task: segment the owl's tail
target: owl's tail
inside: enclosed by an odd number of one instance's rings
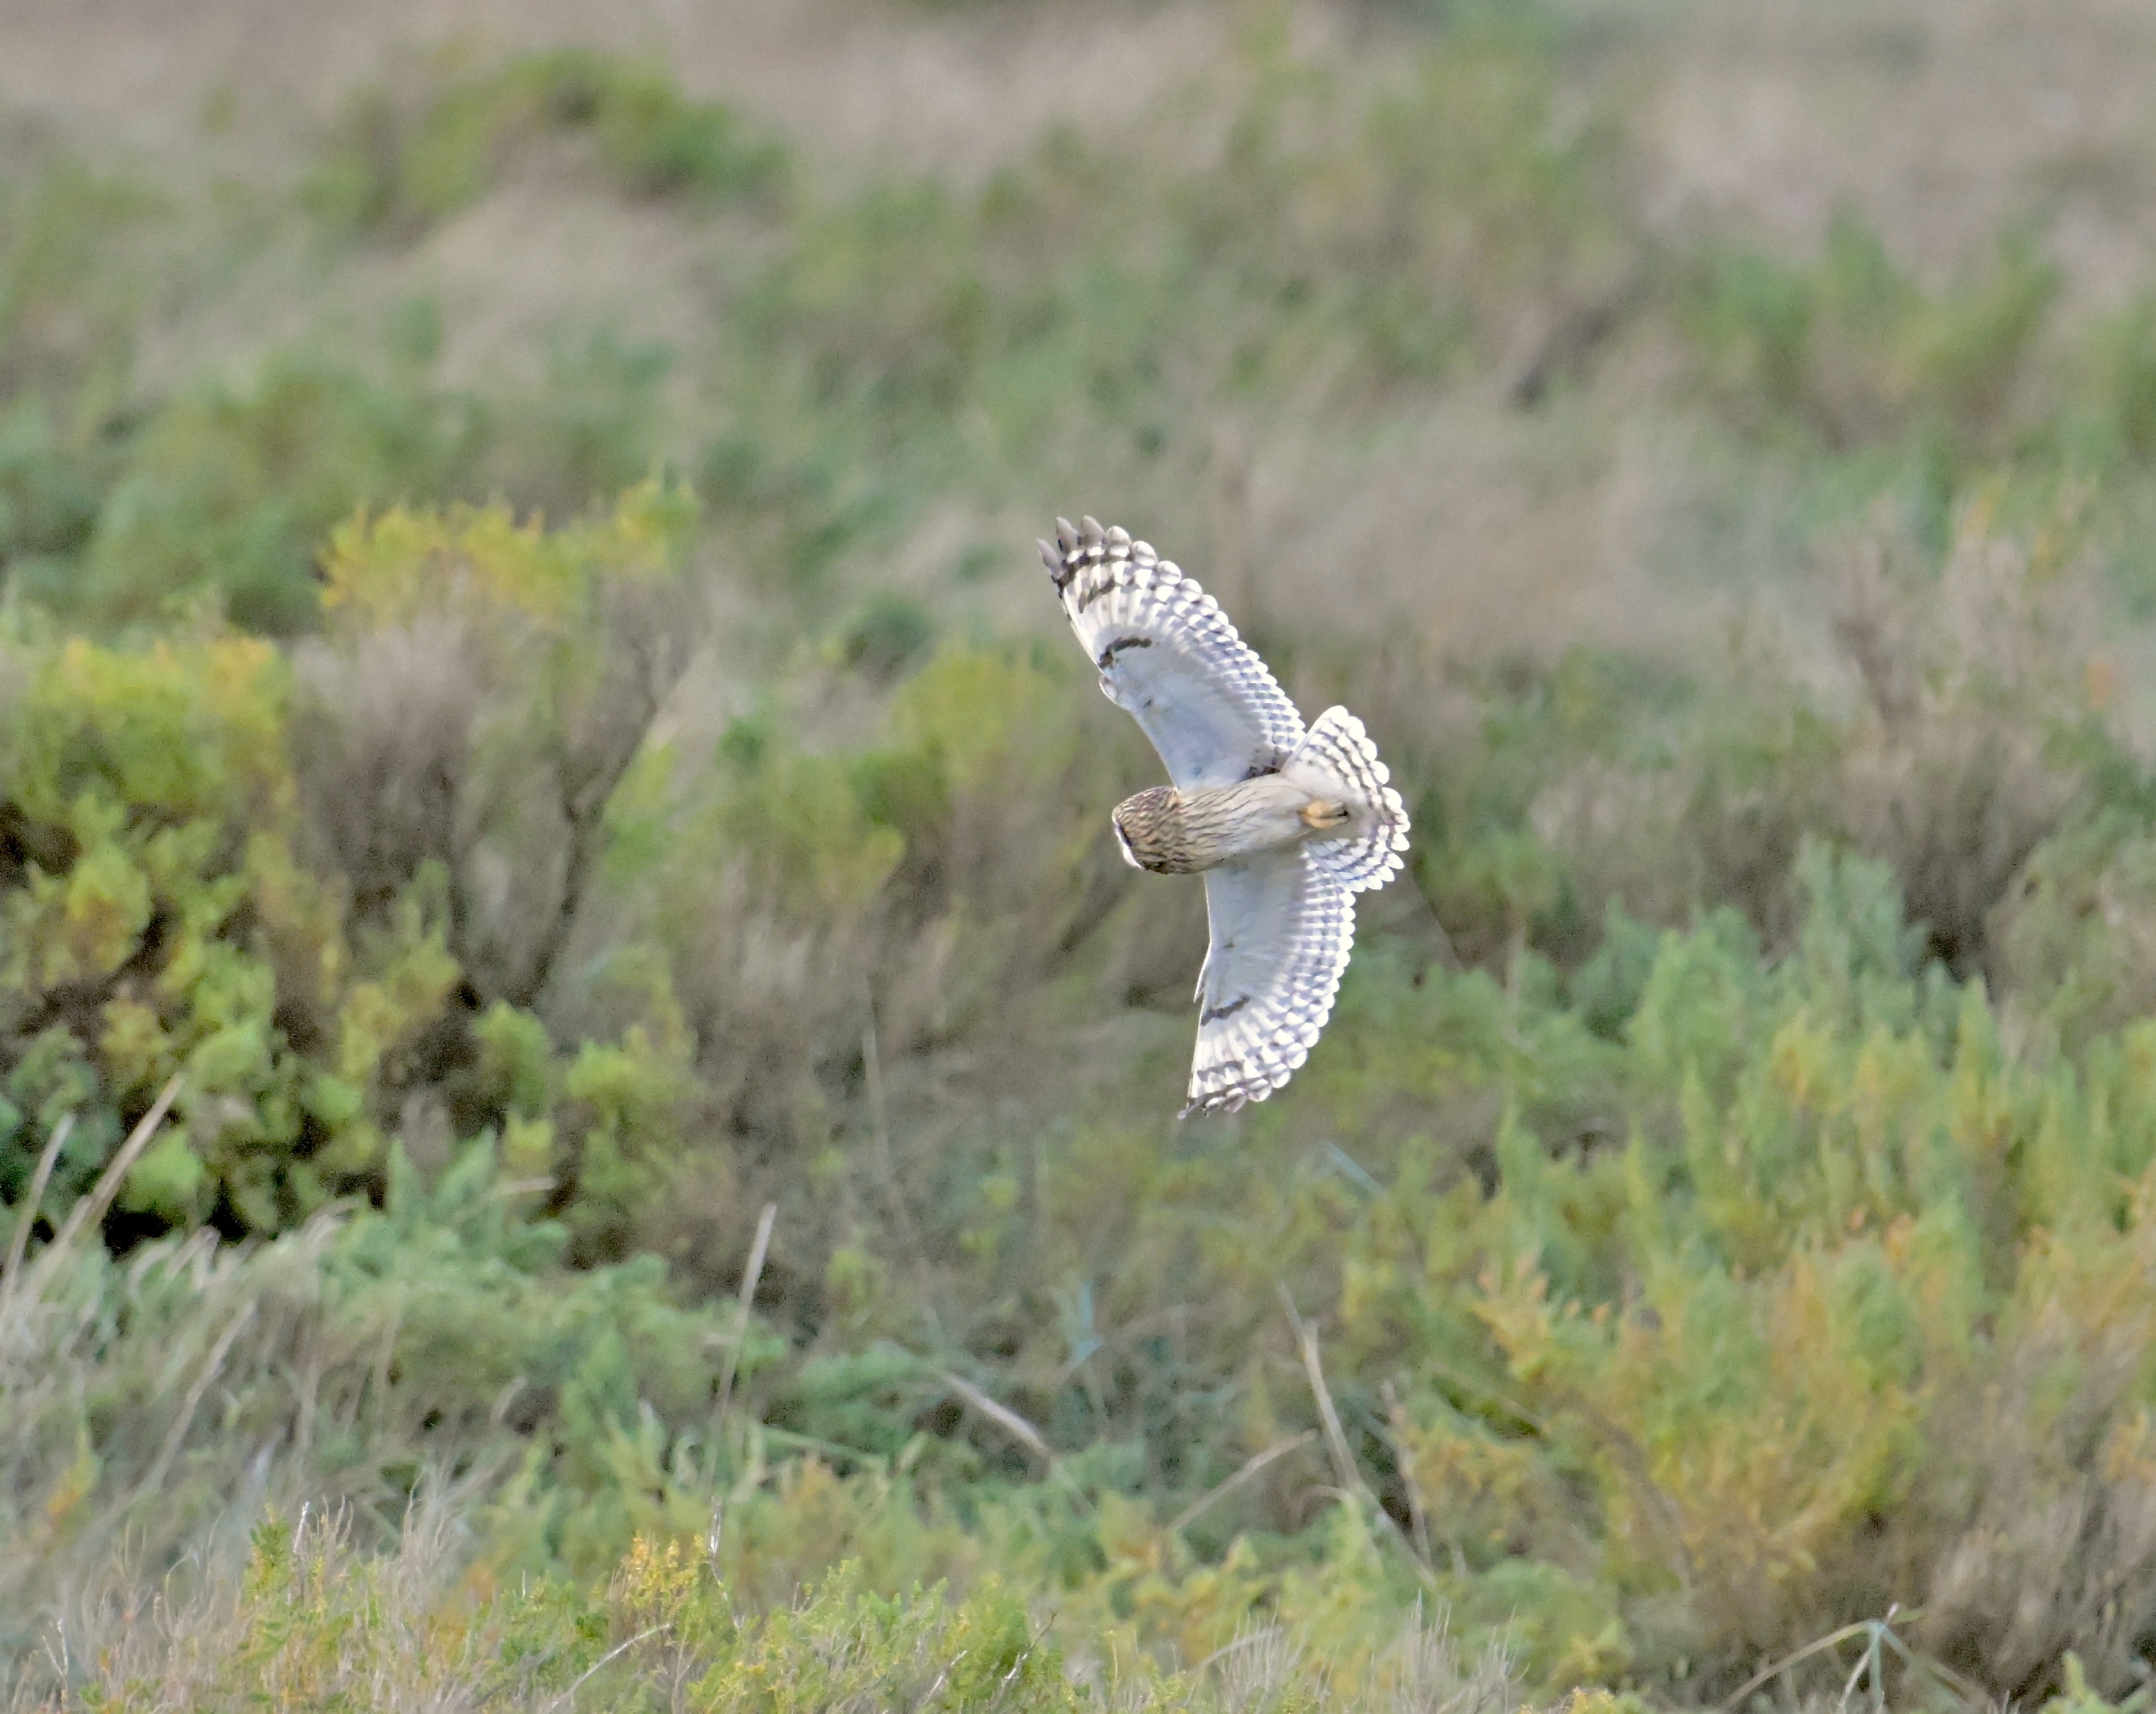
[[[1409,819],[1399,792],[1388,784],[1389,772],[1359,719],[1342,707],[1334,706],[1318,717],[1281,771],[1284,776],[1310,785],[1315,795],[1343,805],[1348,818],[1337,831],[1317,833],[1303,844],[1312,865],[1352,893],[1380,888],[1404,867],[1401,854],[1408,849]]]

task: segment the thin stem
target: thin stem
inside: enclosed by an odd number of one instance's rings
[[[730,1343],[715,1412],[716,1418],[722,1421],[728,1409],[738,1365],[740,1351],[747,1337],[754,1297],[763,1270],[778,1209],[776,1202],[767,1203],[762,1211],[747,1267],[744,1274],[739,1297],[739,1314],[735,1339]]]

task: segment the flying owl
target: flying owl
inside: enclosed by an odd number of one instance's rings
[[[1059,518],[1057,542],[1038,544],[1069,619],[1100,675],[1102,693],[1134,716],[1161,756],[1173,784],[1138,792],[1113,811],[1114,835],[1125,861],[1153,872],[1205,876],[1210,945],[1196,986],[1200,1019],[1185,1115],[1232,1112],[1281,1088],[1304,1061],[1326,1022],[1352,948],[1355,893],[1382,887],[1401,867],[1409,826],[1402,801],[1358,718],[1336,705],[1306,729],[1296,708],[1209,594],[1148,544],[1088,517],[1077,528]]]

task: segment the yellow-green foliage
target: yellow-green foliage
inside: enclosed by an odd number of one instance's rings
[[[686,531],[693,525],[694,503],[685,492],[653,482],[631,491],[608,518],[547,531],[536,521],[519,523],[503,506],[459,509],[444,515],[416,513],[399,508],[352,520],[331,533],[323,566],[323,606],[362,631],[442,615],[487,621],[498,613],[515,613],[537,624],[559,651],[552,658],[565,662],[582,659],[596,602],[616,581],[649,582],[677,575]]]
[[[18,857],[8,893],[4,991],[13,1044],[6,1088],[9,1181],[17,1184],[64,1111],[79,1117],[58,1188],[77,1187],[174,1070],[186,1073],[178,1132],[139,1166],[122,1203],[185,1225],[215,1213],[244,1230],[273,1231],[306,1216],[331,1192],[380,1173],[382,1135],[414,1042],[453,1017],[480,960],[457,934],[468,880],[423,851],[388,853],[393,873],[374,896],[353,898],[354,872],[321,867],[323,828],[305,826],[308,793],[363,793],[367,780],[311,778],[349,753],[293,754],[295,703],[323,720],[319,684],[264,641],[214,636],[127,648],[73,639],[11,645],[12,704],[0,765]],[[623,623],[679,566],[681,501],[654,486],[634,492],[610,518],[549,534],[492,509],[428,520],[398,512],[349,527],[332,543],[324,591],[336,624],[326,655],[430,621],[457,626],[478,652],[460,668],[520,693],[496,699],[485,739],[496,766],[531,775],[551,760],[591,866],[610,788],[639,750],[644,726],[609,699]],[[605,1064],[605,1053],[679,1054],[637,1027],[617,1049],[591,1043],[568,1068],[564,1098],[596,1103],[608,1136],[665,1104],[662,1083]],[[506,1095],[526,1128],[543,1120],[527,1078]],[[628,1105],[598,1095],[626,1078],[639,1093]]]
[[[39,1143],[64,1111],[80,1116],[57,1192],[72,1195],[173,1069],[186,1070],[185,1140],[168,1139],[136,1171],[124,1205],[158,1219],[273,1232],[308,1215],[331,1191],[380,1186],[386,1136],[423,1101],[460,1136],[492,1128],[518,1171],[551,1178],[588,1243],[619,1249],[660,1190],[698,1112],[754,1130],[774,1105],[827,1136],[825,1056],[858,1049],[873,977],[894,1049],[987,1017],[1058,964],[1104,872],[1087,803],[1109,790],[1066,718],[1076,677],[1059,657],[1004,648],[952,648],[896,692],[884,744],[842,759],[738,728],[713,767],[680,760],[650,735],[695,639],[698,598],[682,570],[695,509],[682,490],[647,483],[605,517],[548,530],[498,507],[357,516],[333,533],[322,564],[323,636],[290,655],[239,637],[129,646],[21,640],[4,775],[21,860],[6,972],[23,1043],[10,1077],[11,1182],[24,1182]],[[611,944],[588,938],[603,888],[619,916]],[[742,991],[762,950],[778,959],[774,992]]]
[[[131,1197],[172,1219],[202,1218],[221,1188],[249,1222],[270,1228],[310,1211],[323,1193],[315,1170],[297,1158],[328,1138],[319,1125],[351,1105],[337,1067],[310,1064],[291,1052],[276,1019],[278,952],[320,1003],[334,1004],[351,992],[352,974],[319,885],[293,862],[294,794],[280,734],[289,686],[284,663],[267,644],[234,639],[118,652],[80,640],[14,653],[18,686],[2,765],[28,857],[8,898],[8,958],[1,975],[18,1048],[6,1113],[18,1161],[32,1155],[64,1110],[80,1114],[68,1180],[79,1183],[116,1139],[122,1115],[146,1106],[166,1077],[185,1068],[192,1161],[169,1147],[146,1162]]]

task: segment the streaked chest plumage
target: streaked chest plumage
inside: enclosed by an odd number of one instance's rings
[[[1162,873],[1198,873],[1238,858],[1288,844],[1311,831],[1300,813],[1311,799],[1309,792],[1273,774],[1220,786],[1199,787],[1184,793],[1171,787],[1156,787],[1137,793],[1116,807],[1113,818],[1122,853],[1135,867]]]

